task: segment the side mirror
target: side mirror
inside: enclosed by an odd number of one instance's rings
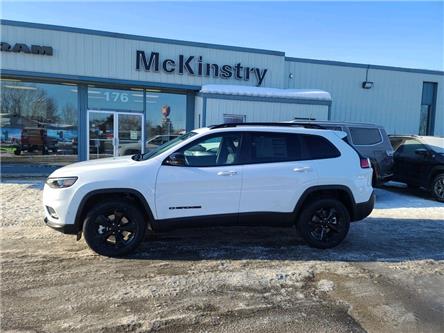
[[[164,161],[164,164],[172,166],[184,166],[186,165],[186,161],[185,156],[183,153],[176,152],[172,154]]]
[[[415,154],[425,157],[427,157],[429,154],[428,150],[423,148],[420,148],[415,150]]]

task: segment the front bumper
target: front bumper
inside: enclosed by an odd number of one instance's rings
[[[355,204],[354,212],[352,217],[352,221],[358,221],[363,219],[370,215],[374,207],[376,198],[374,191],[373,191],[368,201],[360,203]]]
[[[45,224],[53,229],[63,233],[64,234],[69,234],[73,235],[78,234],[79,231],[77,226],[72,224],[56,224],[50,221],[49,220],[46,216],[44,219]]]

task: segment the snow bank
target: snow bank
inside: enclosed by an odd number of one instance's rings
[[[278,98],[299,99],[331,101],[331,97],[328,92],[320,90],[298,89],[282,89],[274,88],[254,87],[248,86],[226,85],[203,85],[199,93],[208,94],[219,94],[241,96],[268,97]]]

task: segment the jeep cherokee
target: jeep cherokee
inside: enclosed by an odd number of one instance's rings
[[[372,182],[372,170],[368,159],[363,157],[346,142],[344,132],[321,129],[304,128],[294,124],[274,123],[265,124],[245,123],[241,124],[225,124],[194,130],[160,146],[156,150],[143,154],[75,163],[56,170],[46,181],[43,194],[45,221],[48,226],[68,234],[82,235],[91,249],[100,255],[119,256],[132,252],[143,239],[148,227],[154,231],[174,228],[229,225],[244,225],[295,226],[308,244],[318,248],[330,248],[339,244],[347,235],[351,221],[361,220],[370,214],[374,205]]]

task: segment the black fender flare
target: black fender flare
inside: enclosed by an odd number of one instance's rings
[[[108,188],[106,189],[101,189],[92,191],[87,193],[82,199],[78,207],[75,218],[74,223],[77,232],[80,232],[82,229],[82,224],[83,222],[81,218],[84,210],[85,206],[89,199],[95,196],[104,194],[108,195],[112,194],[121,195],[131,195],[135,197],[139,200],[143,207],[144,211],[148,217],[150,221],[154,221],[154,216],[152,212],[151,208],[143,194],[138,191],[134,189],[128,188]]]
[[[315,192],[328,191],[336,190],[345,192],[349,201],[350,207],[346,207],[350,209],[350,216],[352,221],[355,220],[356,212],[356,203],[353,195],[351,190],[346,185],[323,185],[313,186],[306,189],[301,196],[295,206],[293,213],[296,219],[300,214],[302,207],[306,201],[309,195]]]

